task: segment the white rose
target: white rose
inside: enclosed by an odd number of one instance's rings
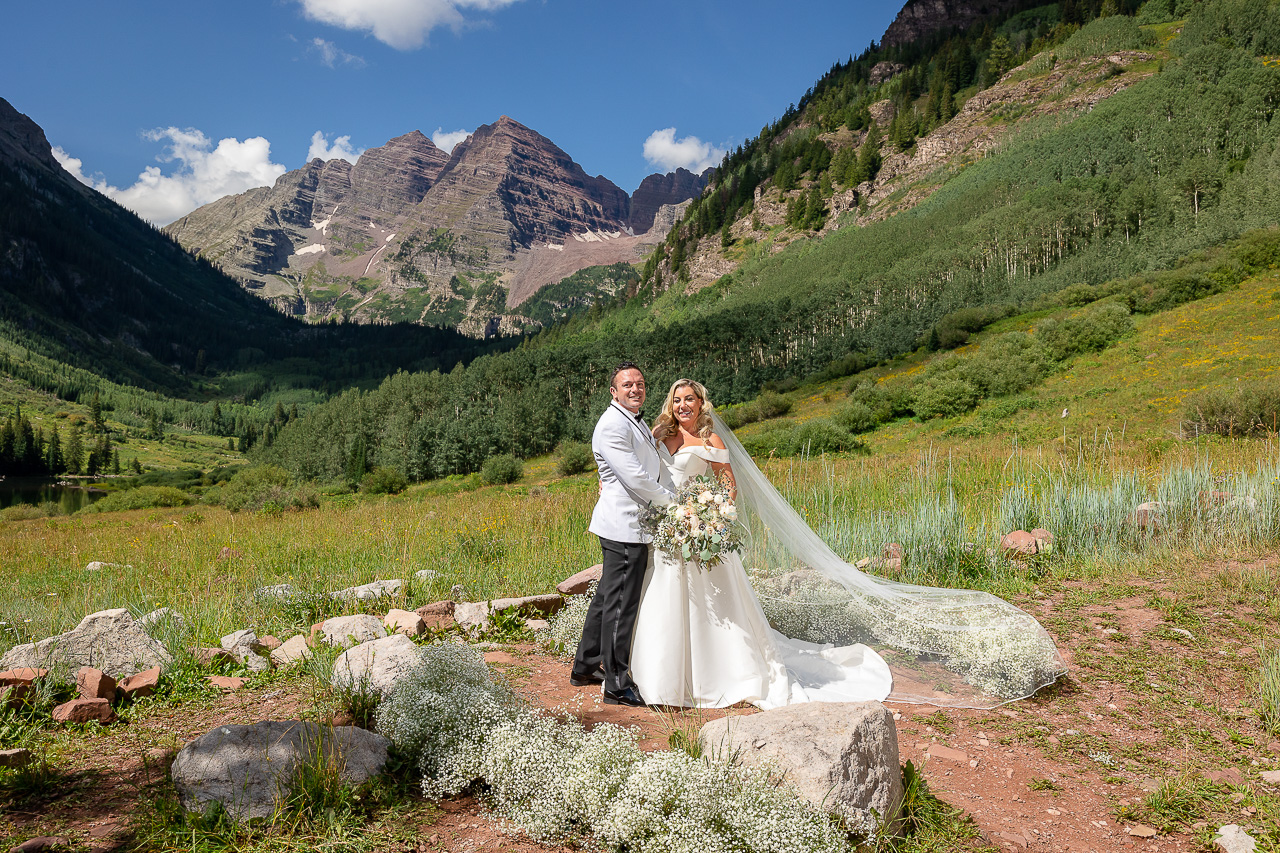
[[[728,519],[735,519],[737,515],[736,507],[732,504],[727,504],[722,509],[722,515]]]
[[[706,504],[710,502],[713,498],[713,494],[708,490],[700,493],[698,497],[698,501],[702,504]]]

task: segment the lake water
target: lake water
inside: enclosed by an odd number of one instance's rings
[[[23,478],[9,477],[0,480],[0,509],[21,504],[38,505],[47,502],[56,502],[66,514],[72,513],[106,495],[101,491],[84,488],[78,485],[69,485],[61,484],[57,481],[43,478]]]

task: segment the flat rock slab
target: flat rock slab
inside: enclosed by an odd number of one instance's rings
[[[34,756],[30,749],[23,748],[0,750],[0,767],[13,768],[21,768],[27,766],[32,763]]]
[[[706,754],[732,756],[747,767],[770,765],[784,773],[786,781],[818,808],[843,816],[854,829],[871,830],[878,822],[891,829],[896,825],[904,793],[896,730],[891,713],[879,702],[832,703],[814,702],[786,706],[752,715],[726,717],[707,723],[700,731],[699,742]]]
[[[547,594],[514,598],[503,598],[472,603],[460,602],[455,605],[453,617],[458,626],[469,632],[484,632],[489,626],[492,613],[514,610],[530,615],[541,617],[549,616],[559,611],[564,605],[564,598],[558,594]]]
[[[383,624],[388,632],[401,633],[411,637],[420,636],[426,632],[427,627],[423,617],[416,612],[399,609],[391,609],[383,619]]]
[[[358,615],[335,617],[320,623],[316,636],[317,640],[330,645],[346,648],[372,640],[387,637],[387,632],[380,619],[367,613]]]
[[[270,721],[247,725],[219,726],[181,749],[170,770],[173,781],[185,809],[203,812],[211,802],[219,802],[236,821],[270,816],[276,808],[282,791],[286,791],[300,764],[322,758],[338,770],[344,780],[357,785],[381,773],[387,761],[389,741],[380,735],[354,727],[333,728],[302,721]]]
[[[575,574],[558,584],[556,588],[557,592],[565,596],[582,594],[586,593],[592,583],[598,583],[602,574],[602,564],[598,564]]]
[[[10,849],[10,853],[39,853],[43,851],[70,849],[71,844],[68,838],[60,837],[39,836],[28,840]]]
[[[106,724],[115,720],[115,714],[107,699],[98,699],[75,699],[54,708],[52,712],[52,719],[57,722],[81,723],[95,721]]]
[[[271,659],[277,666],[288,667],[300,663],[310,657],[311,652],[307,642],[307,637],[303,635],[296,635],[283,643],[279,648],[273,650],[270,654]]]
[[[117,678],[128,676],[152,667],[169,665],[173,657],[162,643],[154,639],[137,623],[125,608],[97,612],[84,617],[74,630],[35,643],[16,646],[0,659],[0,668],[35,667],[52,668],[59,665],[76,671],[83,666],[93,667]]]
[[[346,651],[335,660],[332,676],[332,684],[340,689],[366,689],[385,696],[393,689],[397,680],[417,666],[421,658],[420,649],[410,638],[402,634],[393,635],[365,642]]]
[[[398,579],[377,580],[370,583],[332,592],[330,596],[335,599],[354,601],[371,601],[383,597],[389,597],[399,593],[403,585],[403,581]]]
[[[124,679],[119,684],[119,691],[125,698],[136,699],[152,695],[158,685],[162,670],[158,667],[154,667]]]

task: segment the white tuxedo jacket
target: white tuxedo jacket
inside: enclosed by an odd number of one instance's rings
[[[601,486],[601,494],[593,512],[589,531],[597,536],[618,542],[647,543],[651,538],[640,529],[638,518],[640,509],[652,503],[660,505],[669,504],[675,494],[670,472],[661,462],[656,443],[647,427],[616,402],[611,401],[595,428],[592,439],[592,448],[597,465]]]

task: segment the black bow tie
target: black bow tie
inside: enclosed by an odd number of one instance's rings
[[[638,413],[633,416],[637,422],[643,424],[644,422],[643,415]]]

